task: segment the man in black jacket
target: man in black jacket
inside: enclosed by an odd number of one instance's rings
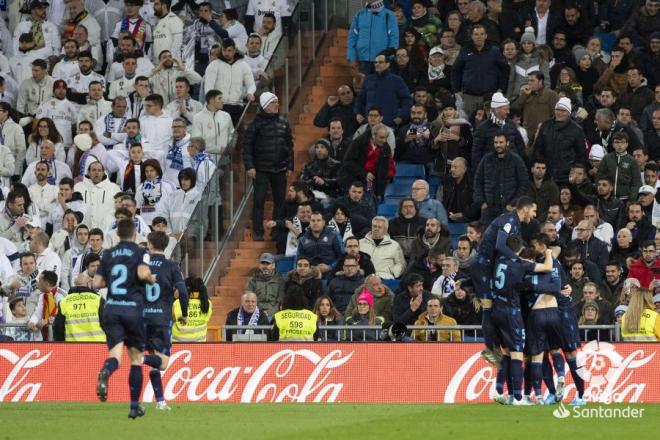
[[[328,294],[332,300],[336,309],[343,315],[351,299],[357,288],[363,285],[364,281],[364,277],[361,273],[357,259],[353,256],[345,256],[344,259],[341,272],[338,272],[334,278],[328,284]]]
[[[420,229],[425,227],[426,219],[420,216],[415,202],[411,197],[404,197],[399,203],[396,217],[390,221],[388,231],[391,238],[398,242],[406,258],[409,259],[412,243],[417,239],[417,233]]]
[[[588,195],[581,191],[576,185],[571,182],[570,188],[575,202],[584,206],[591,204],[596,205],[601,219],[606,222],[611,224],[613,228],[617,228],[624,214],[624,203],[619,199],[614,196],[614,182],[609,175],[598,178],[596,187],[597,195]]]
[[[316,127],[324,128],[329,127],[331,119],[338,118],[341,120],[344,131],[344,136],[348,138],[352,137],[359,124],[358,124],[354,114],[354,94],[352,89],[347,85],[341,85],[337,90],[337,96],[329,96],[326,102],[315,117],[313,122]]]
[[[366,233],[370,231],[371,227],[371,221],[376,215],[373,203],[365,197],[365,186],[363,182],[359,181],[352,182],[348,190],[348,194],[337,199],[337,202],[347,207],[354,235],[359,238],[363,238]]]
[[[270,318],[266,313],[257,306],[257,297],[255,293],[247,291],[241,296],[241,305],[227,314],[225,325],[233,325],[252,326],[257,325],[262,326],[266,326],[270,324]],[[245,334],[247,330],[231,330],[227,332],[227,341],[232,341],[233,334]],[[266,333],[268,339],[270,339],[270,332],[266,330],[258,330],[254,333]]]
[[[467,171],[468,169],[468,163],[466,159],[462,157],[456,157],[451,163],[449,175],[445,178],[442,193],[442,202],[446,209],[451,222],[463,222],[473,220],[476,216],[476,211],[473,205],[473,185],[472,178]]]
[[[357,237],[349,237],[344,242],[346,253],[338,259],[335,269],[331,274],[330,278],[343,274],[343,269],[344,260],[350,257],[355,258],[358,263],[359,268],[358,269],[360,274],[366,278],[366,277],[375,273],[375,269],[369,255],[360,251],[359,240]]]
[[[426,303],[432,296],[429,291],[424,290],[424,280],[422,276],[416,273],[410,273],[401,283],[401,291],[394,298],[392,309],[394,322],[400,322],[407,325],[413,325],[420,314],[426,311]]]
[[[576,228],[578,238],[568,243],[568,246],[574,246],[578,248],[582,257],[582,261],[592,261],[598,268],[601,275],[605,273],[605,267],[607,263],[609,255],[607,245],[606,243],[593,236],[594,226],[589,220],[581,220]]]
[[[254,241],[263,241],[264,229],[263,221],[265,200],[268,185],[270,185],[273,196],[274,208],[274,217],[277,221],[282,219],[286,187],[286,179],[293,170],[294,165],[293,156],[293,141],[291,129],[287,120],[279,115],[279,102],[277,96],[269,92],[263,92],[260,97],[260,104],[263,111],[257,114],[255,118],[245,131],[244,136],[243,161],[249,178],[254,179],[254,201],[252,219],[253,237]]]
[[[301,175],[300,180],[307,185],[315,192],[314,195],[317,199],[331,199],[336,197],[338,193],[337,174],[341,165],[340,162],[328,156],[331,148],[330,142],[325,139],[318,139],[315,145],[315,158],[304,165]]]

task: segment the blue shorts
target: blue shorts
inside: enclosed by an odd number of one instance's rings
[[[170,356],[171,346],[171,334],[172,324],[171,320],[166,319],[162,319],[162,317],[150,317],[146,313],[144,323],[145,323],[146,339],[146,349],[156,351],[166,356]]]
[[[513,352],[523,352],[525,344],[525,328],[520,309],[504,303],[496,299],[491,312],[491,319],[495,330],[495,334],[502,346]]]
[[[145,344],[145,337],[142,308],[133,306],[120,306],[106,305],[103,312],[103,328],[106,334],[107,344],[108,348],[111,349],[120,342],[124,342],[124,346],[135,348],[143,352]]]
[[[560,327],[561,331],[561,347],[564,352],[569,352],[577,350],[580,346],[580,337],[577,317],[574,311],[572,310],[559,309],[561,323]]]
[[[469,270],[475,290],[476,294],[479,299],[494,299],[492,285],[493,263],[487,259],[482,257],[477,257],[474,262],[470,265]]]
[[[545,308],[543,309],[531,310],[527,324],[525,351],[530,355],[537,355],[549,350],[557,349],[562,346],[562,323],[558,308]]]

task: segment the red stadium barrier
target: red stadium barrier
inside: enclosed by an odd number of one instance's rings
[[[167,401],[188,402],[290,402],[417,403],[488,402],[495,385],[495,370],[478,358],[482,345],[471,343],[450,344],[434,343],[386,343],[324,344],[237,343],[233,344],[185,344],[175,345],[170,365],[162,378]],[[26,343],[0,344],[0,402],[19,401],[96,401],[95,380],[107,352],[102,344]],[[583,364],[587,400],[603,402],[660,402],[660,359],[657,352],[660,344],[613,344],[592,342],[581,349],[580,358]],[[126,355],[123,366],[110,380],[110,401],[128,401]],[[153,393],[146,374],[143,401],[153,400]],[[573,399],[575,390],[567,373],[567,399]]]

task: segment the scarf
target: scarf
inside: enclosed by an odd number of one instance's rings
[[[49,174],[47,178],[48,183],[52,185],[58,185],[57,172],[57,168],[55,158],[48,160],[41,158],[42,161],[44,161],[48,162],[50,166],[50,170]]]
[[[43,304],[43,319],[50,321],[50,319],[55,317],[58,313],[58,309],[57,304],[55,298],[55,293],[57,293],[58,288],[55,288],[49,292],[43,293],[44,297]],[[49,340],[49,326],[44,326],[41,331],[44,340]]]
[[[37,277],[40,271],[36,270],[34,272],[26,276],[20,276],[21,287],[17,288],[15,292],[16,297],[26,297],[30,296],[33,291],[36,290],[37,281]]]
[[[183,169],[183,148],[187,146],[189,142],[189,138],[185,137],[179,140],[175,140],[169,150],[167,156],[167,160],[170,161],[169,168],[177,170]]]
[[[241,305],[238,312],[237,323],[240,326],[257,326],[260,315],[260,312],[258,306],[255,310],[251,315],[245,314]],[[254,330],[239,330],[238,332],[241,334],[254,334]],[[248,318],[249,315],[249,321],[248,319],[246,323],[246,318]]]
[[[68,20],[64,32],[64,38],[72,38],[74,31],[78,24],[80,24],[88,15],[88,11],[84,10],[77,15],[74,19]]]
[[[86,174],[85,164],[87,160],[88,157],[91,156],[98,160],[91,152],[91,149],[82,154],[79,160],[79,169],[78,176],[85,176]]]
[[[105,131],[109,133],[115,133],[115,127],[114,116],[112,112],[104,117],[104,122],[106,129]],[[119,126],[116,132],[118,133],[122,131],[128,119],[125,115],[119,119],[121,119]]]
[[[335,218],[332,218],[327,225],[329,229],[335,231],[342,239],[342,241],[350,237],[354,236],[351,224],[350,219],[346,219],[344,230],[342,235],[341,227],[336,223]]]
[[[456,273],[454,273],[444,277],[441,283],[441,288],[442,296],[443,298],[448,296],[452,293],[453,293],[455,289],[455,285],[454,280]]]
[[[444,64],[442,64],[438,66],[433,66],[429,63],[428,72],[428,77],[430,81],[439,80],[440,80],[445,78],[444,69]]]
[[[130,160],[125,169],[124,174],[123,187],[123,191],[135,194],[136,190],[135,171],[135,164]],[[140,162],[140,166],[141,182],[145,181],[144,180],[144,168],[142,162]]]
[[[193,157],[192,158],[195,171],[197,171],[199,167],[203,162],[207,160],[213,162],[210,156],[206,151],[202,151],[197,154]]]
[[[132,31],[129,30],[131,25],[130,18],[127,16],[122,19],[121,23],[120,32],[128,32],[136,39],[138,48],[142,49],[144,45],[144,41],[147,27],[146,28],[146,23],[141,16],[136,19],[134,27]]]
[[[125,143],[126,148],[129,149],[131,145],[136,144],[141,144],[142,140],[141,135],[139,132],[135,137],[132,138],[127,136]]]
[[[379,0],[377,1],[366,5],[366,9],[370,12],[375,14],[379,13],[384,10],[384,2],[383,0]]]
[[[501,120],[500,120],[496,117],[494,113],[491,113],[491,117],[490,118],[492,123],[499,127],[501,129],[505,126],[506,120],[507,119]]]
[[[33,35],[33,40],[35,44],[34,48],[36,49],[45,47],[45,39],[43,31],[42,21],[32,21],[31,32]]]
[[[151,212],[155,211],[155,206],[157,202],[161,199],[162,193],[162,188],[161,177],[157,177],[154,181],[143,181],[143,190],[142,192],[143,198],[147,205],[153,205],[151,206],[147,206],[143,205],[141,209],[142,212]]]
[[[289,230],[287,237],[286,251],[285,254],[287,256],[295,256],[297,252],[298,242],[298,238]],[[302,233],[304,233],[301,223],[297,216],[294,216],[292,220],[293,226]]]

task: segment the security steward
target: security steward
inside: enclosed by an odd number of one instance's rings
[[[286,342],[297,341],[312,341],[317,340],[321,337],[318,328],[317,315],[313,312],[306,309],[307,301],[302,292],[297,292],[292,288],[293,292],[288,292],[283,299],[282,310],[274,314],[273,340]]]
[[[212,315],[212,304],[209,300],[207,290],[201,278],[188,278],[186,281],[186,287],[189,293],[189,298],[186,323],[182,323],[179,319],[182,314],[179,298],[175,300],[172,307],[173,313],[172,342],[206,342],[207,338],[208,323]]]
[[[68,295],[59,302],[59,313],[55,319],[53,331],[56,341],[77,342],[106,342],[106,337],[101,325],[101,315],[105,302],[101,296],[90,287],[92,281],[86,273],[82,273],[74,280],[74,287],[70,289]]]
[[[621,336],[623,341],[628,342],[656,342],[660,341],[660,316],[655,310],[651,291],[647,289],[632,287],[628,308],[621,319]],[[658,283],[657,279],[654,284]]]

